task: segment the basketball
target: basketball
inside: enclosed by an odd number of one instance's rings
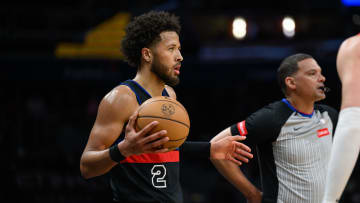
[[[153,121],[157,121],[160,123],[150,131],[150,134],[157,132],[161,130],[166,130],[167,132],[166,136],[169,136],[169,141],[164,144],[164,147],[170,149],[168,150],[173,150],[177,148],[182,145],[187,138],[189,132],[190,126],[190,122],[188,114],[186,110],[182,104],[176,100],[169,97],[162,96],[158,96],[147,100],[139,107],[139,111],[138,116],[136,122],[136,129],[139,130],[145,127],[145,126]]]

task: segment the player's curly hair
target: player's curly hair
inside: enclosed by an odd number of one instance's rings
[[[297,53],[299,54],[296,54],[289,56],[283,60],[277,71],[277,79],[283,93],[286,97],[287,93],[286,91],[287,89],[287,85],[286,87],[285,81],[286,77],[294,75],[298,70],[299,69],[298,64],[298,62],[310,58],[314,58],[310,55],[302,53]]]
[[[161,11],[151,11],[149,12],[134,18],[128,25],[126,28],[126,34],[122,41],[121,48],[122,52],[125,57],[125,61],[130,65],[139,68],[141,60],[141,48],[148,47],[160,40],[160,33],[166,31],[175,31],[179,36],[181,28],[178,17],[174,15],[167,12]]]

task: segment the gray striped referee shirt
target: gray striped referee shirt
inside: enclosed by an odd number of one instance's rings
[[[326,171],[332,144],[332,137],[338,114],[336,110],[326,105],[315,105],[314,110],[312,114],[305,114],[298,111],[284,98],[267,106],[250,115],[247,119],[232,126],[231,131],[233,135],[240,134],[248,137],[243,143],[257,146],[263,196],[263,202],[268,203],[320,203],[324,193]]]

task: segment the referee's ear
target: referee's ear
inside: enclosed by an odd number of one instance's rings
[[[287,87],[291,90],[295,90],[296,88],[296,83],[294,77],[289,76],[285,78],[285,83]]]

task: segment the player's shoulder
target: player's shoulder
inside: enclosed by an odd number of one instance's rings
[[[165,88],[170,97],[174,99],[177,99],[176,93],[174,89],[170,86],[169,85],[165,85]]]
[[[360,34],[356,34],[358,35],[352,36],[346,39],[342,42],[341,46],[340,50],[341,49],[354,52],[357,53],[359,50],[360,52]]]
[[[345,40],[346,43],[350,43],[348,42],[353,43],[360,44],[360,33],[356,35],[350,37]]]
[[[106,94],[102,99],[99,105],[98,110],[97,119],[96,124],[104,123],[116,123],[118,124],[125,123],[129,118],[136,110],[138,108],[138,104],[136,98],[128,87],[123,85],[115,87]]]
[[[136,96],[132,90],[127,86],[123,85],[118,85],[108,92],[103,98],[100,104],[101,107],[114,108],[125,106],[129,108],[134,107],[136,107],[137,102],[136,97]]]

